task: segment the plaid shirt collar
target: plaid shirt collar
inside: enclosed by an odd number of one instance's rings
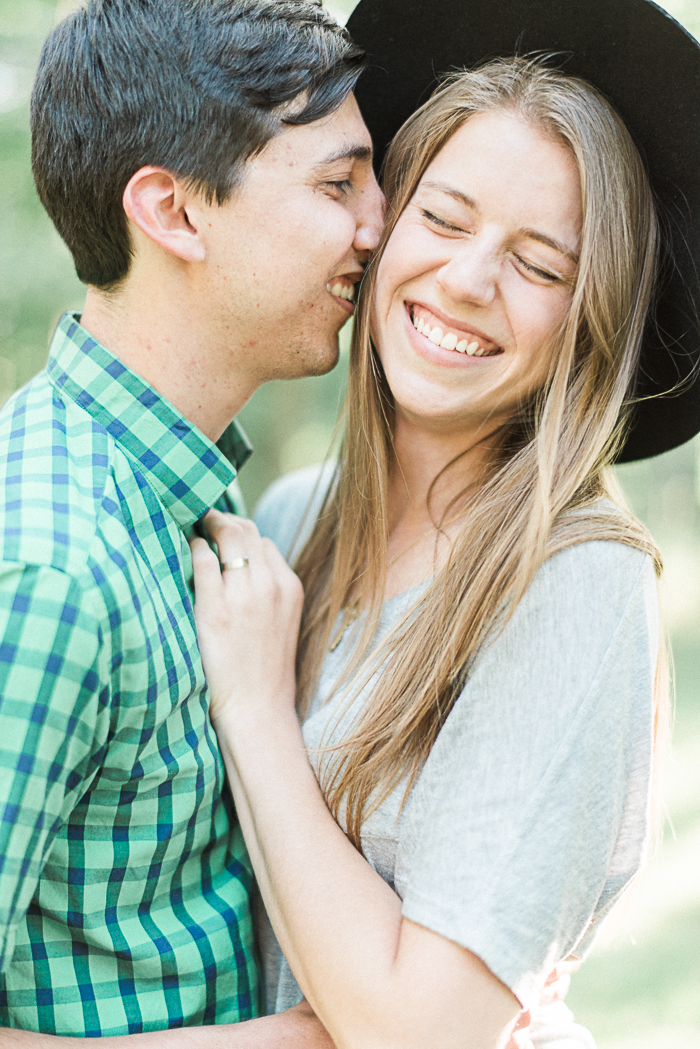
[[[144,476],[181,527],[188,527],[216,503],[250,455],[252,449],[244,433],[234,420],[215,445],[148,384],[93,338],[78,322],[79,314],[67,313],[61,319],[50,348],[47,372],[53,385],[89,413],[139,465]]]

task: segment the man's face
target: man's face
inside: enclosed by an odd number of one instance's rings
[[[219,347],[230,346],[230,365],[245,372],[254,385],[270,380],[327,373],[338,360],[338,332],[355,310],[349,297],[379,239],[383,216],[383,199],[371,166],[371,139],[352,94],[337,111],[312,124],[289,127],[269,142],[261,154],[246,164],[241,182],[227,204],[203,209],[198,220],[205,219],[206,260],[198,293]]]

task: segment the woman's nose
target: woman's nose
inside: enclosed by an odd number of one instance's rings
[[[480,306],[488,306],[495,297],[500,266],[500,258],[493,245],[489,244],[487,240],[475,236],[464,242],[456,242],[455,251],[439,270],[437,276],[438,283],[454,301],[467,301]]]

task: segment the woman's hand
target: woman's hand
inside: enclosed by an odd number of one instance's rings
[[[533,1044],[529,1036],[529,1029],[531,1021],[530,1011],[525,1010],[519,1015],[511,1034],[510,1039],[504,1049],[534,1049]]]
[[[195,590],[195,614],[202,660],[210,691],[210,715],[214,727],[233,713],[260,714],[264,720],[276,710],[293,708],[295,697],[295,654],[303,600],[301,584],[270,540],[261,538],[256,527],[251,521],[212,510],[205,517],[204,526],[219,550],[219,559],[202,538],[191,540]]]

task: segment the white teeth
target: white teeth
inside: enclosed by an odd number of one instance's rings
[[[451,351],[455,350],[460,353],[465,353],[471,356],[481,357],[489,355],[488,351],[480,346],[478,340],[470,341],[466,339],[459,339],[455,333],[451,332],[445,334],[443,329],[437,326],[431,330],[431,325],[420,316],[413,312],[411,318],[414,327],[434,344]],[[349,290],[354,293],[354,286]]]
[[[327,284],[327,290],[336,297],[349,301],[354,301],[355,295],[355,284],[347,285],[337,281],[334,285]]]

